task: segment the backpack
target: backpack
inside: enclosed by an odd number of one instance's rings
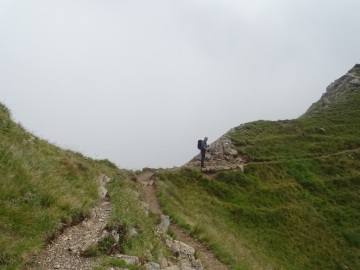
[[[197,147],[200,151],[201,150],[202,140],[198,140]]]

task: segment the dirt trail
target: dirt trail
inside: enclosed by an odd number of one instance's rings
[[[106,198],[102,198],[97,204],[93,210],[92,216],[77,225],[66,228],[61,235],[48,244],[46,248],[42,254],[34,259],[33,264],[26,269],[61,269],[76,270],[80,269],[85,270],[92,270],[94,266],[101,265],[97,258],[87,258],[80,256],[80,253],[91,244],[94,243],[101,238],[101,234],[109,219],[111,211],[111,202]]]
[[[180,228],[174,224],[171,223],[170,227],[176,236],[179,241],[183,242],[188,245],[192,246],[197,252],[198,256],[202,263],[203,267],[207,270],[229,270],[230,268],[222,263],[199,241],[186,233]],[[141,185],[144,198],[145,202],[149,204],[149,210],[154,213],[161,215],[163,212],[159,202],[157,198],[156,193],[155,177],[153,172],[149,171],[145,171],[138,177],[138,181]]]
[[[91,217],[76,225],[65,228],[63,232],[50,243],[47,246],[42,253],[34,257],[32,263],[26,269],[34,270],[43,269],[91,270],[96,266],[98,266],[102,263],[96,258],[90,258],[82,257],[81,254],[86,248],[95,243],[102,237],[103,231],[108,223],[110,217],[112,205],[107,197],[103,197],[96,205],[93,210]],[[205,270],[229,270],[229,267],[223,264],[204,246],[197,240],[187,234],[173,223],[170,226],[178,240],[192,247],[196,250]],[[150,171],[145,171],[138,177],[138,181],[141,185],[145,202],[149,204],[149,210],[154,213],[161,215],[163,212],[156,195],[155,178],[154,173]]]

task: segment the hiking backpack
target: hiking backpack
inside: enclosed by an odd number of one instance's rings
[[[197,147],[200,151],[201,150],[202,140],[198,140]]]

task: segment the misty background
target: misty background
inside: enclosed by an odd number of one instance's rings
[[[317,101],[330,83],[344,74],[360,60],[360,0],[301,0],[252,0],[246,1],[224,0],[127,1],[63,0],[59,1],[39,0],[0,0],[0,101],[10,109],[14,120],[36,135],[63,148],[70,149],[98,159],[106,158],[122,168],[139,169],[146,167],[164,167],[181,166],[197,154],[196,144],[198,139],[208,136],[211,143],[232,128],[243,123],[262,119],[267,120],[292,119],[301,116],[312,103]]]

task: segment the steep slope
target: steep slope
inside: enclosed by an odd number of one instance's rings
[[[0,269],[82,269],[86,270],[127,269],[165,269],[169,270],[202,269],[202,261],[195,257],[195,252],[199,253],[207,268],[228,269],[197,242],[198,249],[189,246],[187,241],[196,241],[187,235],[180,233],[185,242],[175,240],[168,235],[168,218],[161,215],[161,208],[157,212],[145,201],[157,202],[156,193],[151,176],[153,172],[149,171],[137,172],[122,170],[107,160],[94,160],[68,150],[64,150],[34,136],[12,121],[9,112],[6,107],[0,104],[0,262]],[[172,235],[176,237],[176,227],[172,226]]]
[[[110,162],[106,160],[96,161],[85,157],[78,153],[61,149],[33,135],[11,120],[10,113],[6,107],[0,104],[0,230],[1,234],[0,241],[0,269],[18,269],[28,262],[32,262],[32,255],[41,250],[44,244],[52,239],[66,226],[79,222],[88,216],[98,197],[98,189],[96,180],[101,173],[107,174],[116,181],[124,177],[123,172]]]
[[[348,95],[357,90],[358,87],[360,87],[360,64],[357,64],[345,75],[333,82],[327,87],[326,91],[318,102],[312,104],[305,114],[305,116],[309,116],[313,115],[320,114],[327,110],[330,104],[335,103],[342,99],[346,99]]]
[[[217,173],[210,178],[196,170],[188,169],[188,165],[176,172],[163,172],[158,175],[161,200],[168,214],[185,228],[207,243],[214,251],[235,269],[360,269],[360,263],[360,126],[360,65],[356,65],[344,76],[332,83],[319,101],[313,104],[305,114],[297,119],[280,121],[258,121],[241,125],[227,133],[226,137],[231,139],[232,149],[238,152],[228,160],[240,159],[245,162],[244,173],[240,170],[230,170]],[[210,155],[208,161],[215,157]]]

